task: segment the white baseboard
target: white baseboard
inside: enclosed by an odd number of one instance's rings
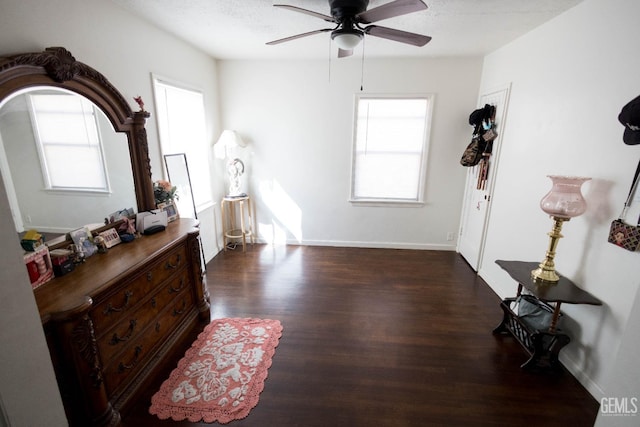
[[[606,397],[604,390],[584,372],[576,361],[569,356],[567,352],[561,352],[559,359],[564,366],[597,401],[600,402],[602,398]]]
[[[291,240],[286,242],[287,245],[310,246],[344,247],[365,248],[403,249],[426,250],[434,250],[455,251],[455,244],[424,244],[416,243],[394,242],[379,242],[357,241],[314,240],[305,240],[301,241]],[[257,243],[267,243],[258,238]]]
[[[285,243],[285,245],[297,246],[315,246],[338,247],[370,248],[393,249],[431,250],[455,251],[455,245],[427,244],[406,243],[374,242],[352,241],[315,240],[306,240],[300,241],[294,240],[290,240]],[[261,239],[256,239],[256,243],[261,244],[272,244]],[[225,248],[219,247],[217,252],[210,257],[212,258]],[[281,245],[279,242],[277,245]]]

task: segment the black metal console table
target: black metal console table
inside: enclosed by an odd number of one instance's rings
[[[531,271],[538,267],[539,263],[535,262],[511,261],[499,260],[495,262],[510,275],[518,284],[518,288],[516,298],[507,298],[502,301],[503,318],[501,323],[493,330],[493,334],[509,334],[515,337],[531,357],[520,367],[524,369],[534,369],[538,368],[560,370],[561,368],[558,358],[559,351],[570,342],[570,337],[561,331],[558,327],[561,303],[578,304],[603,305],[601,301],[589,293],[576,286],[572,281],[560,275],[560,280],[556,283],[539,282],[532,280]],[[523,288],[535,297],[542,306],[553,313],[549,327],[545,330],[539,330],[521,319],[510,307],[522,293]]]

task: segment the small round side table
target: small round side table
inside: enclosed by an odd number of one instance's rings
[[[250,238],[251,244],[255,243],[252,224],[252,211],[251,200],[249,196],[234,197],[226,196],[221,200],[221,209],[224,249],[226,252],[228,241],[232,239],[242,239],[243,252],[246,252],[246,238]],[[237,223],[236,214],[237,210],[239,214],[239,224]],[[245,216],[249,220],[245,221]]]

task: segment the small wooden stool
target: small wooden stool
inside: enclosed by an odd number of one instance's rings
[[[221,209],[224,249],[226,252],[229,239],[242,239],[243,252],[246,252],[246,239],[250,236],[251,244],[255,243],[252,224],[252,210],[251,201],[249,196],[235,197],[227,197],[222,198],[221,205]],[[236,205],[238,205],[240,221],[239,229],[236,222]],[[248,226],[245,220],[245,216],[248,216]],[[246,215],[245,213],[246,206]]]

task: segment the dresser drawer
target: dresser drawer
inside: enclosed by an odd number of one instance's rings
[[[187,269],[182,269],[182,272],[166,281],[157,291],[157,293],[150,298],[142,302],[135,310],[131,310],[121,315],[116,325],[109,330],[108,333],[103,334],[96,340],[103,364],[109,364],[113,356],[128,346],[130,342],[136,341],[138,336],[156,317],[161,312],[177,298],[181,298],[181,294],[189,285],[189,275]]]
[[[146,298],[150,293],[154,293],[156,287],[171,275],[187,264],[186,246],[180,246],[166,255],[122,286],[115,292],[111,293],[103,300],[97,302],[91,313],[92,320],[98,337],[105,333],[128,314],[138,303]]]
[[[185,289],[175,297],[171,299],[171,303],[166,306],[159,316],[148,325],[133,341],[129,341],[122,353],[118,353],[108,363],[103,360],[104,366],[103,370],[106,390],[109,395],[117,394],[120,384],[126,385],[131,378],[144,366],[149,356],[153,354],[158,346],[169,337],[171,333],[185,316],[195,308],[192,292],[188,289]]]

